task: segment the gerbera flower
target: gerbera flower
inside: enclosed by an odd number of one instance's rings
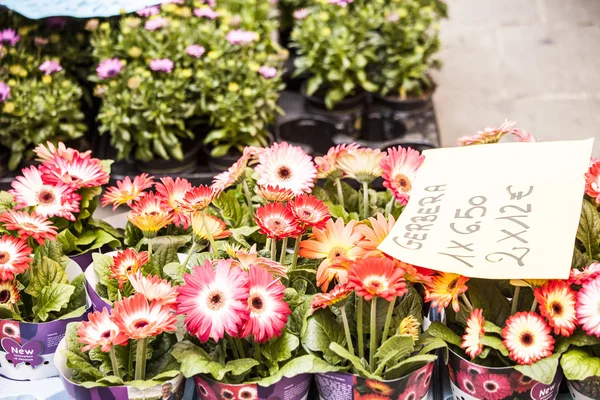
[[[3,235],[0,239],[0,280],[5,281],[14,279],[15,275],[20,274],[29,269],[30,266],[33,260],[30,257],[32,253],[32,249],[28,247],[25,240],[17,238],[7,235]]]
[[[582,270],[575,269],[571,269],[569,278],[568,280],[569,284],[579,285],[583,285],[587,282],[593,280],[600,275],[600,263],[594,262]]]
[[[251,146],[244,147],[243,155],[227,170],[215,176],[213,180],[213,186],[218,193],[233,185],[240,183],[245,176],[246,168],[248,165],[259,152],[258,148]]]
[[[466,284],[470,278],[457,274],[440,272],[430,282],[425,284],[425,302],[432,302],[432,307],[437,307],[440,312],[451,303],[454,311],[459,313],[460,307],[458,297],[465,292],[468,288]]]
[[[74,154],[72,159],[63,158],[56,154],[53,159],[43,163],[40,167],[40,171],[43,175],[45,183],[54,184],[54,185],[62,183],[75,189],[94,187],[103,185],[109,182],[109,175],[104,169],[99,159],[78,156],[80,154]]]
[[[121,72],[124,67],[123,63],[120,59],[116,58],[110,59],[101,61],[96,69],[96,72],[99,79],[113,78]]]
[[[408,335],[412,336],[415,342],[419,339],[420,333],[420,328],[421,324],[413,315],[409,315],[402,319],[398,328],[398,334],[403,335]]]
[[[226,38],[227,41],[234,45],[247,45],[259,39],[259,34],[255,32],[250,31],[238,30],[232,30],[227,33]]]
[[[202,211],[208,207],[213,200],[217,193],[215,189],[211,186],[201,185],[199,187],[195,187],[188,191],[185,195],[182,202],[180,204],[183,211],[191,213],[198,211]]]
[[[592,336],[600,337],[600,278],[587,282],[577,294],[576,313],[577,317],[577,321],[588,335]]]
[[[538,383],[535,380],[517,371],[516,371],[511,374],[509,379],[513,384],[513,389],[519,393],[523,393],[528,391],[534,387]]]
[[[140,200],[140,198],[146,195],[145,190],[150,188],[154,185],[153,181],[154,177],[150,176],[146,173],[142,173],[134,178],[132,182],[129,177],[125,177],[122,181],[116,181],[117,187],[108,187],[103,196],[101,203],[103,207],[109,204],[113,204],[113,210],[115,210],[119,205],[126,204],[131,207],[132,203]]]
[[[477,388],[475,384],[475,377],[467,372],[463,371],[459,371],[456,375],[457,386],[463,391],[476,398],[479,398]]]
[[[318,293],[314,295],[311,301],[311,314],[320,308],[326,308],[329,306],[337,304],[345,300],[354,290],[347,284],[337,284],[332,290],[327,293]]]
[[[531,143],[536,142],[536,139],[530,134],[524,130],[519,128],[514,128],[511,132],[512,136],[515,137],[518,142],[529,142]]]
[[[510,352],[510,358],[522,365],[528,365],[534,363],[539,360],[552,355],[555,341],[550,334],[551,329],[547,323],[537,314],[533,312],[517,312],[508,319],[505,326],[502,331],[503,343]]]
[[[183,211],[182,203],[184,202],[185,195],[192,190],[192,185],[188,180],[177,177],[175,180],[171,177],[161,178],[161,182],[155,184],[155,190],[157,195],[162,197],[161,202],[165,208],[173,210],[173,223],[176,225],[180,225],[184,228],[187,228],[189,223],[189,219]]]
[[[60,63],[56,61],[46,60],[39,66],[39,70],[43,72],[47,76],[62,71],[63,68],[61,67]]]
[[[312,238],[301,242],[299,256],[312,259],[323,259],[318,268],[317,273],[317,284],[323,291],[327,291],[327,288],[330,282],[335,279],[340,283],[347,283],[347,271],[349,267],[349,262],[363,256],[366,252],[359,245],[359,241],[363,235],[355,229],[356,221],[351,220],[346,226],[342,218],[338,218],[335,222],[331,219],[327,222],[325,229],[313,229]]]
[[[365,379],[365,384],[372,392],[385,396],[389,396],[393,394],[394,390],[395,389],[391,387],[387,384],[383,382],[377,380],[367,379],[366,381]]]
[[[586,183],[585,190],[586,194],[595,199],[596,203],[600,205],[600,161],[596,160],[590,165],[588,172],[585,173],[585,179]]]
[[[156,300],[165,306],[168,306],[174,309],[176,308],[177,297],[178,293],[177,288],[173,287],[168,281],[161,279],[157,276],[143,276],[139,271],[128,275],[128,278],[133,288],[137,293],[141,293],[150,301]]]
[[[17,286],[17,280],[7,280],[5,281],[0,281],[0,305],[5,306],[15,304],[19,301],[20,297],[19,292]]]
[[[317,169],[317,177],[320,179],[330,179],[334,180],[343,177],[344,173],[339,167],[337,161],[339,157],[350,151],[358,149],[359,145],[355,143],[350,144],[342,144],[329,149],[326,155],[318,157],[315,157],[314,161]]]
[[[45,239],[54,240],[57,234],[55,226],[47,218],[35,214],[35,211],[31,214],[24,212],[8,210],[0,215],[0,222],[5,223],[5,229],[12,231],[17,231],[19,236],[25,240],[29,237],[33,237],[40,245],[43,245]]]
[[[119,333],[119,329],[113,321],[107,308],[103,308],[102,312],[95,312],[88,315],[88,321],[81,322],[77,329],[78,342],[86,345],[81,348],[81,352],[86,352],[96,347],[100,346],[102,352],[109,352],[114,340]]]
[[[4,102],[10,95],[11,90],[9,86],[5,83],[4,82],[0,82],[0,102]]]
[[[275,261],[264,257],[260,257],[256,249],[256,244],[254,243],[250,250],[241,250],[234,253],[237,260],[232,260],[232,265],[238,266],[245,271],[249,271],[251,264],[264,269],[271,275],[282,277],[286,277],[287,273],[287,268]]]
[[[0,323],[0,338],[4,337],[8,337],[13,339],[19,343],[21,342],[20,330],[20,326],[17,321],[3,320]]]
[[[45,145],[42,143],[36,146],[33,150],[37,157],[36,160],[42,162],[52,161],[57,156],[64,159],[70,161],[77,157],[83,159],[87,159],[91,158],[91,150],[81,152],[75,149],[66,147],[63,142],[59,142],[56,146],[51,142],[47,141]]]
[[[145,296],[141,292],[134,295],[115,302],[112,312],[112,319],[119,329],[119,333],[113,341],[114,344],[123,344],[129,339],[133,339],[137,340],[156,336],[164,332],[173,332],[177,330],[177,317],[171,312],[171,308],[164,306],[159,302],[155,300],[149,304]]]
[[[427,268],[419,267],[399,261],[400,260],[395,260],[397,265],[405,270],[405,279],[410,282],[417,283],[426,284],[432,282],[433,279],[437,272],[433,270]]]
[[[401,296],[407,292],[406,283],[403,276],[405,271],[401,268],[397,268],[393,261],[386,258],[365,258],[357,261],[351,266],[348,272],[348,284],[355,289],[357,295],[365,298],[365,300],[370,300],[375,297],[379,297],[391,302],[395,297]]]
[[[61,217],[73,221],[77,220],[73,214],[79,212],[79,201],[81,196],[73,191],[70,187],[62,183],[51,185],[43,182],[41,172],[33,166],[22,170],[23,176],[17,176],[11,185],[13,189],[8,191],[13,195],[17,205],[14,209],[20,209],[26,207],[34,207],[37,215],[48,217]]]
[[[492,128],[488,127],[483,130],[485,131],[478,131],[477,135],[471,136],[466,136],[460,137],[457,141],[458,145],[465,146],[477,144],[481,144],[498,143],[502,137],[509,133],[513,130],[513,125],[517,122],[511,121],[505,121],[500,127],[496,128]]]
[[[270,203],[263,206],[259,206],[255,214],[255,221],[260,228],[260,232],[272,239],[280,239],[295,236],[300,232],[300,228],[292,212],[281,203]]]
[[[140,16],[143,17],[148,17],[154,15],[156,15],[160,13],[160,9],[156,6],[147,6],[135,12]]]
[[[359,242],[359,244],[366,252],[365,257],[385,257],[386,255],[376,248],[383,242],[383,241],[391,231],[395,223],[395,219],[390,213],[387,220],[382,213],[377,213],[377,215],[368,219],[370,223],[370,227],[366,224],[360,224],[356,226],[356,230],[364,236],[364,239]]]
[[[202,379],[200,375],[194,375],[193,377],[196,389],[201,399],[205,399],[210,400],[217,399],[217,398],[209,383]]]
[[[487,400],[498,400],[503,399],[511,395],[513,391],[509,380],[506,376],[498,374],[485,373],[475,376],[475,384],[479,393],[479,396]]]
[[[230,236],[231,232],[227,230],[225,222],[211,215],[203,215],[203,212],[196,212],[192,214],[192,231],[196,240],[209,240],[210,237],[215,240],[222,239]]]
[[[554,328],[554,334],[569,337],[573,333],[576,328],[576,323],[577,319],[575,306],[576,302],[576,293],[571,288],[567,281],[552,280],[540,288],[534,288],[534,295],[538,303],[541,315],[547,319],[550,326]]]
[[[153,194],[155,193],[149,193],[133,204],[132,209],[127,215],[128,220],[135,226],[142,231],[146,238],[151,238],[155,237],[158,231],[172,222],[172,214],[167,209],[166,211],[161,203],[161,198]]]
[[[381,176],[383,171],[380,165],[385,154],[378,149],[362,148],[358,148],[346,152],[337,158],[337,165],[347,176],[362,183],[370,183],[378,177]]]
[[[485,334],[484,325],[485,322],[482,309],[476,308],[471,313],[466,322],[467,324],[464,335],[462,337],[463,341],[460,346],[461,348],[465,349],[465,353],[472,359],[480,355],[483,350],[482,338]]]
[[[330,219],[330,215],[328,207],[323,202],[312,195],[303,194],[298,196],[287,204],[288,209],[290,210],[300,225],[304,227],[310,227],[318,229],[324,229],[327,223]]]
[[[173,61],[167,58],[163,58],[165,59],[155,59],[151,60],[149,65],[151,70],[158,72],[162,72],[169,73],[173,71],[174,65]]]
[[[269,202],[286,202],[292,199],[295,195],[293,191],[289,189],[281,188],[278,186],[264,185],[266,186],[255,186],[255,193],[265,200]]]
[[[177,314],[186,314],[184,322],[189,332],[199,338],[202,342],[206,342],[210,337],[217,342],[226,333],[232,336],[236,336],[240,327],[247,318],[248,276],[239,267],[231,267],[231,260],[219,260],[214,268],[209,260],[202,266],[196,266],[191,274],[184,274],[185,284],[179,287]]]
[[[425,157],[417,151],[410,148],[404,148],[399,146],[398,148],[392,148],[388,149],[387,154],[381,161],[380,165],[383,172],[383,185],[390,190],[398,202],[403,205],[407,205],[414,182],[416,177],[417,171],[424,161]]]
[[[275,143],[269,148],[262,151],[258,158],[259,162],[255,169],[256,172],[259,176],[257,184],[262,186],[266,185],[279,186],[280,188],[292,190],[296,195],[308,192],[313,188],[317,172],[310,156],[304,152],[300,146],[293,146],[285,142],[282,143]]]
[[[250,266],[249,277],[249,296],[247,300],[247,305],[249,317],[245,323],[240,336],[243,337],[253,336],[254,341],[260,343],[264,343],[274,337],[279,337],[286,324],[291,311],[287,303],[283,300],[285,287],[278,279],[276,279],[265,270],[255,266]]]
[[[424,395],[428,392],[430,385],[433,372],[433,364],[430,363],[423,367],[417,374],[417,399],[422,399]]]
[[[407,386],[398,396],[397,400],[420,400],[420,396],[419,398],[418,393],[417,386],[415,385],[413,386]]]
[[[367,393],[357,398],[355,396],[355,399],[360,400],[391,400],[391,398],[390,397],[377,394],[373,393]]]
[[[123,251],[119,251],[113,258],[113,265],[110,266],[111,272],[110,279],[117,279],[119,283],[119,289],[122,290],[124,284],[128,281],[130,276],[138,272],[140,268],[148,262],[149,256],[147,251],[138,252],[132,248],[128,248]]]

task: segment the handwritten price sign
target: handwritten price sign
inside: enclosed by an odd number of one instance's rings
[[[584,176],[589,164],[593,139],[579,141],[496,144],[424,151],[425,160],[418,172],[409,203],[389,235],[378,248],[384,252],[407,263],[441,271],[458,273],[470,277],[497,279],[566,279],[569,273],[584,191]]]

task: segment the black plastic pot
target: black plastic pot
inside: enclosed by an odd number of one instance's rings
[[[285,141],[295,145],[299,145],[308,153],[314,155],[321,155],[326,153],[333,146],[335,146],[334,138],[337,133],[337,130],[334,121],[327,117],[319,115],[303,114],[285,117],[279,120],[275,128],[277,141]]]
[[[0,177],[6,176],[8,173],[8,162],[10,155],[10,150],[4,146],[0,146]]]
[[[310,112],[326,116],[333,120],[339,132],[358,139],[362,128],[364,113],[366,107],[367,97],[364,91],[359,92],[352,96],[345,98],[334,106],[333,109],[327,109],[325,102],[325,94],[326,90],[322,88],[312,95],[306,94],[307,81],[304,81],[301,86],[300,91],[302,95],[308,104],[308,108]]]
[[[425,108],[431,104],[433,95],[436,87],[434,86],[431,90],[422,96],[418,97],[411,97],[403,99],[397,96],[382,96],[378,94],[373,95],[375,103],[394,111],[413,111]]]
[[[140,172],[146,172],[152,174],[169,174],[189,172],[195,170],[198,164],[198,159],[202,152],[202,138],[196,138],[192,139],[182,139],[183,158],[180,160],[172,159],[166,160],[158,158],[148,162],[136,161],[136,169]]]

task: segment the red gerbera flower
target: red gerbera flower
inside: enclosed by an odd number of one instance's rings
[[[113,210],[117,208],[119,205],[126,204],[131,207],[132,203],[140,200],[146,194],[145,190],[150,188],[154,185],[153,181],[154,177],[144,173],[143,174],[136,176],[132,182],[129,177],[125,177],[122,181],[116,181],[117,186],[107,188],[101,202],[103,207],[109,204],[113,204]]]
[[[0,281],[12,280],[17,275],[27,270],[30,266],[33,260],[30,257],[32,253],[32,249],[28,246],[24,240],[7,235],[5,235],[0,238]]]
[[[119,289],[122,290],[123,286],[129,279],[130,275],[137,273],[140,268],[147,263],[149,257],[148,252],[143,251],[138,253],[134,248],[127,248],[126,250],[118,252],[117,255],[113,256],[113,264],[110,268],[112,273],[110,277],[118,280],[119,284]]]
[[[471,313],[467,321],[467,326],[465,330],[465,335],[462,336],[463,341],[460,346],[461,348],[465,349],[465,353],[472,359],[480,355],[483,350],[483,344],[481,340],[485,333],[484,327],[485,321],[483,315],[483,310],[476,308]]]
[[[401,296],[407,292],[406,283],[404,277],[405,271],[401,268],[397,268],[393,261],[386,258],[365,258],[358,261],[351,266],[348,275],[348,284],[356,290],[357,295],[363,297],[367,300],[371,300],[375,297],[381,297],[390,302],[394,297]]]
[[[184,197],[181,205],[183,210],[189,213],[192,213],[198,211],[202,211],[210,205],[217,193],[215,189],[211,186],[201,185],[199,187],[195,187],[186,193]]]
[[[575,305],[576,303],[576,293],[571,288],[567,281],[563,281],[553,280],[540,287],[534,288],[534,295],[539,305],[540,313],[547,319],[550,326],[554,328],[554,334],[569,337],[575,331],[577,318]]]
[[[47,141],[46,145],[40,144],[33,150],[37,157],[36,160],[43,162],[50,161],[54,159],[55,155],[59,157],[70,161],[74,159],[76,156],[80,158],[91,158],[91,150],[83,152],[79,152],[78,150],[66,147],[64,143],[60,142],[55,147],[53,143]]]
[[[328,220],[330,219],[330,215],[328,207],[323,202],[312,195],[303,194],[298,196],[293,200],[289,202],[287,206],[294,216],[300,225],[307,227],[310,227],[318,229],[324,229]]]
[[[510,352],[510,358],[522,365],[529,365],[552,355],[555,341],[550,334],[551,330],[547,323],[537,314],[533,312],[517,312],[508,319],[505,326],[502,331],[503,343]]]
[[[172,210],[173,222],[176,225],[180,225],[187,229],[190,222],[182,207],[184,202],[184,198],[187,193],[192,190],[192,185],[188,180],[177,177],[175,180],[170,177],[161,178],[161,183],[156,183],[155,188],[156,194],[161,197],[161,202],[164,208]]]
[[[45,217],[37,215],[33,212],[32,214],[12,210],[8,210],[0,215],[0,222],[5,222],[5,229],[12,231],[17,231],[20,237],[25,240],[29,237],[33,237],[40,245],[43,245],[45,239],[54,240],[57,234],[55,225]]]
[[[596,159],[589,168],[588,172],[585,173],[585,179],[586,183],[585,190],[586,194],[595,199],[596,203],[600,204],[600,161]]]
[[[278,239],[295,236],[300,232],[300,228],[292,212],[280,203],[270,203],[263,206],[258,207],[255,214],[255,220],[260,228],[260,232],[272,239]]]
[[[582,285],[589,281],[593,280],[600,275],[600,263],[594,262],[582,270],[575,269],[571,269],[569,278],[568,283],[576,285]]]
[[[327,293],[318,293],[314,295],[311,301],[311,315],[315,311],[320,308],[327,308],[328,306],[336,304],[346,299],[354,290],[347,284],[337,284],[332,290]]]
[[[478,398],[478,393],[477,388],[475,384],[475,376],[468,373],[464,371],[459,371],[456,375],[456,382],[458,387],[463,391],[476,398]]]

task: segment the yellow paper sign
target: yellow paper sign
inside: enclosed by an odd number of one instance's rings
[[[589,165],[593,139],[578,141],[494,144],[423,151],[425,158],[413,187],[410,200],[391,232],[379,247],[381,251],[407,263],[440,271],[457,273],[470,277],[497,279],[568,279],[581,209],[585,183],[584,175]]]

